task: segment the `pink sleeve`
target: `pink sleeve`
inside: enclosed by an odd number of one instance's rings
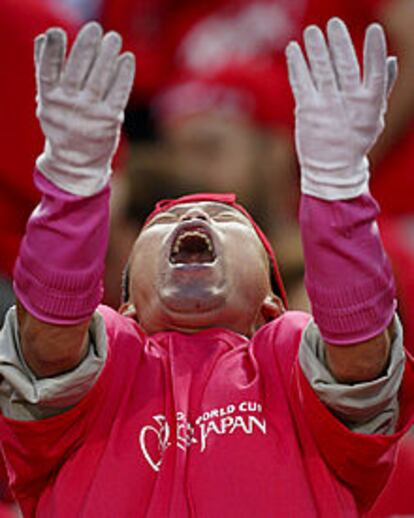
[[[399,397],[400,409],[400,416],[396,433],[388,435],[355,433],[351,431],[336,418],[319,399],[311,387],[297,361],[294,370],[293,404],[304,417],[319,451],[336,477],[351,490],[361,512],[369,509],[384,487],[394,466],[397,446],[403,434],[407,432],[413,422],[414,408],[414,363],[412,358],[408,357]]]
[[[67,325],[80,322],[89,318],[101,300],[103,290],[102,279],[108,240],[109,216],[109,200],[110,190],[108,185],[102,191],[91,197],[80,197],[60,190],[36,170],[34,176],[35,185],[43,194],[41,201],[29,219],[14,271],[14,288],[17,298],[30,313],[41,320],[49,323]]]
[[[396,308],[394,280],[389,262],[382,245],[376,221],[379,210],[377,203],[368,193],[354,199],[343,201],[326,201],[302,194],[300,212],[300,222],[305,260],[305,283],[312,306],[312,313],[323,337],[327,342],[340,345],[362,342],[382,332],[390,324]]]
[[[38,500],[47,487],[52,473],[57,473],[62,464],[62,460],[71,456],[83,443],[87,432],[97,416],[97,409],[102,406],[101,396],[102,380],[103,374],[101,379],[80,403],[71,409],[59,415],[36,421],[19,421],[0,416],[0,437],[2,445],[2,449],[8,471],[10,487],[15,497],[18,501],[24,516],[35,516]]]

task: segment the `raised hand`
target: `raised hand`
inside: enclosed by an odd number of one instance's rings
[[[327,42],[319,27],[309,26],[304,33],[307,62],[297,42],[291,42],[286,49],[289,77],[296,104],[295,117],[295,137],[298,156],[301,168],[301,187],[303,193],[330,200],[353,198],[368,190],[369,174],[367,155],[383,129],[387,98],[397,75],[397,65],[395,57],[387,57],[385,37],[381,25],[374,24],[367,28],[364,47],[364,69],[362,77],[353,45],[345,24],[339,18],[332,18],[327,25]]]
[[[80,31],[73,45],[69,56],[65,59],[66,45],[66,34],[62,29],[53,28],[38,37],[35,42],[35,60],[37,91],[37,115],[46,140],[44,151],[37,160],[37,167],[49,180],[62,189],[77,195],[89,196],[101,190],[108,181],[111,173],[111,160],[118,144],[120,129],[133,81],[135,69],[134,56],[128,52],[120,54],[122,43],[120,35],[114,32],[110,32],[103,36],[101,26],[93,21],[85,25]]]

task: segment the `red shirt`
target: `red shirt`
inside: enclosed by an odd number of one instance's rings
[[[412,493],[412,482],[414,479],[414,438],[411,432],[405,436],[400,445],[397,457],[396,466],[385,489],[372,509],[368,514],[369,518],[376,518],[405,517],[414,516],[414,501]]]
[[[290,516],[307,517],[358,516],[357,506],[366,507],[381,489],[389,472],[397,434],[390,436],[354,434],[333,417],[315,395],[298,366],[297,349],[309,316],[294,311],[261,328],[251,340],[228,330],[212,329],[191,335],[168,331],[146,338],[134,322],[106,308],[101,308],[107,327],[109,350],[106,365],[97,383],[78,405],[59,416],[33,422],[14,421],[3,418],[0,426],[2,442],[10,473],[12,486],[26,516],[79,517],[123,517],[136,516],[259,517]],[[408,424],[413,405],[414,374],[412,364],[408,363],[401,393],[401,425]]]

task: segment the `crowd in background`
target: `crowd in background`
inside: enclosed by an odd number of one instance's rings
[[[121,274],[133,242],[146,215],[157,200],[198,191],[234,191],[261,224],[272,241],[280,263],[292,309],[309,309],[303,286],[303,262],[297,223],[298,173],[293,140],[293,101],[288,84],[284,50],[290,39],[301,39],[302,28],[312,22],[322,26],[334,14],[345,20],[360,51],[365,27],[376,20],[385,25],[390,52],[398,56],[399,78],[390,99],[385,131],[371,156],[372,190],[382,209],[380,225],[385,245],[393,263],[398,285],[400,311],[405,325],[406,347],[414,350],[414,284],[414,33],[412,26],[414,6],[411,0],[198,0],[3,0],[0,4],[0,61],[3,72],[0,93],[1,136],[0,142],[0,325],[6,308],[12,303],[12,270],[27,218],[39,199],[31,178],[34,161],[42,149],[43,141],[35,116],[35,88],[32,59],[34,36],[51,26],[63,26],[71,37],[85,20],[96,19],[108,30],[115,29],[123,36],[126,46],[136,54],[137,75],[125,122],[125,130],[115,165],[112,199],[111,235],[105,282],[105,302],[116,307],[120,299]],[[414,440],[409,437],[403,443],[394,477],[371,516],[414,514],[414,500],[408,492],[414,472]]]

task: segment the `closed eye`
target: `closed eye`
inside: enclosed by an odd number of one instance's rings
[[[220,222],[234,221],[238,222],[245,223],[243,216],[238,217],[240,216],[239,215],[232,211],[225,211],[217,213],[213,216],[212,217],[213,220]]]
[[[151,220],[147,226],[151,226],[157,224],[170,224],[176,222],[178,218],[177,214],[174,213],[164,212],[156,216]]]

